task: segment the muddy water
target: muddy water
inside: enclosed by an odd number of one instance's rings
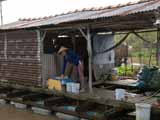
[[[55,117],[53,116],[44,116],[36,114],[35,114],[32,112],[28,110],[21,110],[17,109],[10,105],[0,105],[0,120],[59,120]]]

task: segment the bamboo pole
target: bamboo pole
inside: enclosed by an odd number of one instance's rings
[[[45,87],[46,87],[46,81],[43,77],[43,66],[44,68],[42,58],[44,50],[43,52],[43,42],[45,38],[46,34],[46,32],[42,32],[42,31],[38,29],[37,32],[37,37],[38,45],[37,54],[37,58],[40,62],[42,65],[41,72],[42,86]]]
[[[157,66],[160,66],[160,28],[158,28],[157,33],[157,56],[156,54],[157,58]]]
[[[160,8],[159,6],[156,12],[155,11],[156,22],[154,24],[157,28],[157,38],[156,51],[156,65],[159,66],[160,66]]]
[[[3,25],[3,16],[2,3],[3,1],[7,1],[5,0],[0,0],[0,8],[1,20],[1,25]]]
[[[88,52],[88,56],[89,70],[89,92],[92,93],[93,92],[92,85],[92,52],[91,39],[90,29],[88,26],[87,31],[87,44]]]
[[[4,57],[6,61],[7,59],[7,46],[8,48],[7,42],[8,44],[7,39],[7,33],[5,31],[4,36]]]
[[[0,8],[1,20],[1,25],[3,25],[3,18],[2,5],[2,1],[0,1]]]
[[[88,61],[89,67],[88,65],[89,69],[89,83],[88,84],[89,88],[89,92],[92,93],[93,92],[92,85],[92,51],[91,40],[91,36],[90,29],[91,28],[87,27],[87,34],[85,34],[85,33],[80,27],[79,30],[83,36],[87,41],[87,45],[88,55]]]

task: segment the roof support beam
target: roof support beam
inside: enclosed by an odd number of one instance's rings
[[[89,69],[89,92],[92,93],[93,93],[92,84],[92,52],[91,39],[91,35],[90,28],[88,27],[86,28],[87,32],[86,34],[82,29],[83,28],[79,28],[79,30],[83,36],[87,41],[87,45],[88,55],[89,59],[88,57]]]
[[[149,29],[145,30],[147,29],[141,30],[137,30],[133,32],[140,33],[144,33],[153,32],[157,32],[157,28],[153,28],[155,29]],[[129,32],[127,31],[123,32],[116,32],[114,33],[115,35],[126,34]]]
[[[83,28],[79,28],[79,30],[84,38],[87,40],[88,40],[88,38],[86,34],[82,29]]]
[[[134,34],[139,38],[144,41],[148,43],[152,43],[151,42],[147,40],[143,37],[137,33],[135,32],[132,33]]]

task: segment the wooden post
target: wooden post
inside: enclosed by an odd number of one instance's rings
[[[8,47],[7,42],[8,44],[7,39],[7,33],[5,31],[4,36],[4,57],[6,61],[7,59],[7,45]]]
[[[157,55],[156,53],[157,59],[157,66],[160,66],[160,28],[158,28],[157,33]]]
[[[153,24],[157,26],[157,38],[156,51],[156,62],[157,66],[160,66],[160,6],[156,12],[155,11],[156,22]]]
[[[41,75],[42,83],[42,87],[45,87],[46,85],[46,81],[47,80],[43,79],[43,66],[44,68],[42,59],[43,53],[43,43],[46,33],[47,32],[42,32],[42,31],[38,29],[37,32],[38,48],[37,53],[37,58],[40,62],[41,66]]]
[[[93,92],[92,85],[92,51],[91,40],[91,36],[90,29],[88,26],[87,31],[87,36],[84,31],[80,28],[79,29],[84,38],[87,40],[87,44],[88,56],[89,72],[89,92],[92,93]]]
[[[92,52],[91,39],[90,29],[88,26],[87,31],[87,43],[88,57],[89,71],[89,90],[91,94],[93,92],[92,85]]]
[[[37,54],[37,58],[40,60],[41,47],[41,34],[40,30],[35,31],[37,32],[37,37],[38,43]]]

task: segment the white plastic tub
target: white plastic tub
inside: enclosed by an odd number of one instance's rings
[[[79,94],[80,86],[80,84],[78,83],[72,83],[72,93],[77,94]]]
[[[66,86],[66,91],[68,92],[72,92],[72,84],[74,83],[67,83]]]
[[[125,100],[125,96],[126,92],[124,89],[117,89],[116,88],[115,93],[116,100]]]
[[[136,120],[150,120],[150,119],[151,105],[149,104],[141,103],[137,103],[136,106]]]

